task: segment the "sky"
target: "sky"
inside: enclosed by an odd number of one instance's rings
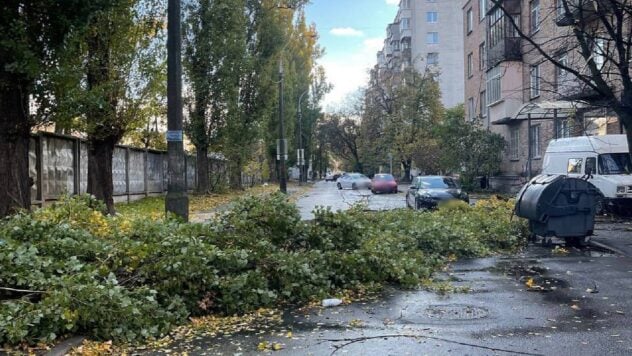
[[[367,83],[369,69],[376,64],[376,54],[382,47],[387,24],[393,21],[397,12],[399,0],[312,0],[306,8],[306,15],[309,22],[315,24],[319,35],[319,43],[325,50],[324,56],[318,61],[325,69],[328,80],[333,86],[332,90],[324,99],[322,104],[325,111],[332,111],[343,105],[345,98]]]

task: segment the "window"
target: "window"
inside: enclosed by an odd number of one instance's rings
[[[480,93],[479,107],[480,105],[480,115],[481,117],[485,117],[487,116],[486,97],[486,92],[485,90]]]
[[[487,105],[492,104],[500,100],[501,100],[501,77],[502,75],[500,66],[496,66],[488,71],[487,74],[486,93],[487,91]]]
[[[410,0],[402,0],[400,4],[400,7],[403,8],[410,8]]]
[[[405,30],[410,28],[410,19],[408,18],[402,18],[400,23],[401,29],[401,30]]]
[[[427,43],[428,44],[438,44],[439,42],[439,36],[438,32],[428,32],[426,37]]]
[[[587,157],[586,160],[585,169],[585,173],[588,173],[589,170],[590,174],[596,174],[597,172],[596,170],[597,166],[597,162],[596,157]]]
[[[536,65],[530,66],[530,98],[532,99],[538,97],[540,94],[540,64]]]
[[[470,97],[469,99],[468,97],[468,118],[469,120],[473,120],[476,116],[476,111],[474,102],[474,98]]]
[[[511,160],[518,160],[519,158],[519,128],[515,127],[511,129],[510,134],[510,138],[509,155]]]
[[[570,158],[568,161],[567,169],[567,173],[575,173],[580,174],[583,160],[582,158]]]
[[[540,27],[540,1],[538,0],[532,0],[530,4],[530,25],[531,33],[534,33],[538,31]]]
[[[391,46],[393,50],[398,51],[399,49],[399,41],[395,40],[393,41],[391,41]]]
[[[515,26],[510,22],[508,23],[507,36],[507,37],[514,38],[519,38],[520,36],[518,29],[521,25],[521,20],[520,15],[512,15],[513,22]]]
[[[531,157],[535,158],[539,158],[541,155],[540,146],[540,125],[535,125],[530,127],[530,142],[531,146],[530,147]]]
[[[484,42],[479,45],[479,70],[485,70],[486,66],[486,59],[485,42]]]
[[[439,53],[433,52],[431,52],[427,54],[427,64],[430,65],[438,65],[439,59]]]
[[[504,37],[504,18],[502,8],[498,7],[493,10],[488,18],[488,42],[490,49],[499,44]]]
[[[468,78],[473,76],[473,53],[469,53],[467,57],[467,72]]]
[[[594,40],[593,48],[593,52],[592,57],[595,64],[598,70],[600,70],[603,68],[605,61],[605,57],[606,51],[605,42],[603,38],[598,38]]]
[[[567,120],[559,120],[557,124],[557,137],[560,138],[566,138],[570,137],[570,128],[569,121]]]
[[[485,18],[487,7],[487,0],[479,0],[479,21],[481,21]]]
[[[557,18],[560,18],[564,16],[566,12],[564,7],[563,0],[556,0],[556,12]]]
[[[556,85],[558,89],[563,85],[565,84],[567,80],[567,76],[568,72],[565,70],[561,68],[556,66],[555,68],[556,74]],[[559,64],[566,66],[568,66],[568,59],[566,54],[562,55],[558,59]]]
[[[436,23],[438,20],[438,13],[436,12],[426,12],[426,19],[428,23]]]
[[[467,28],[467,32],[468,34],[472,32],[473,28],[473,12],[471,7],[469,10],[468,8],[466,15],[467,15],[466,20]]]
[[[410,42],[406,40],[403,40],[399,43],[401,43],[401,48],[405,50],[405,49],[409,49],[410,47]]]

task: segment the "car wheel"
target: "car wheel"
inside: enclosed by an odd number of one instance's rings
[[[337,186],[339,190],[342,190],[342,187],[340,183],[337,183]]]
[[[351,189],[352,188],[353,190],[357,190],[357,186],[356,183],[352,183]]]
[[[415,206],[416,210],[425,210],[425,209],[422,203],[419,199],[415,199]]]

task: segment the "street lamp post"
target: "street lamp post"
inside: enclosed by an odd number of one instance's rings
[[[306,181],[306,175],[304,171],[305,161],[304,154],[304,150],[302,140],[302,111],[301,104],[303,97],[307,94],[309,90],[305,90],[299,97],[298,104],[298,122],[299,126],[298,133],[298,142],[297,159],[297,163],[299,167],[299,185],[304,181]]]
[[[167,137],[168,149],[168,187],[165,202],[165,209],[167,213],[172,213],[188,221],[188,207],[189,203],[187,194],[185,161],[183,141],[182,108],[182,90],[181,43],[181,31],[180,6],[181,0],[168,0],[168,36],[167,40],[168,64],[167,72],[168,76],[167,98],[168,114]]]
[[[286,154],[287,151],[284,134],[284,75],[282,57],[279,60],[279,142],[277,146],[278,151],[276,156],[279,160],[279,188],[282,193],[287,193],[286,160],[287,159]]]

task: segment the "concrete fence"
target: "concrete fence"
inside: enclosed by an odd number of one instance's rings
[[[79,138],[45,132],[40,132],[32,136],[30,144],[29,161],[30,176],[33,180],[31,191],[32,203],[38,205],[44,204],[48,201],[55,200],[64,194],[76,194],[85,193],[87,189],[88,157],[87,142]],[[146,196],[163,194],[167,188],[167,152],[150,149],[142,149],[121,145],[117,145],[114,150],[113,157],[113,184],[115,201],[135,200]],[[195,156],[185,156],[186,178],[186,185],[189,190],[195,189],[196,184]],[[227,176],[225,160],[212,156],[209,166],[216,176],[219,171],[224,180]]]

